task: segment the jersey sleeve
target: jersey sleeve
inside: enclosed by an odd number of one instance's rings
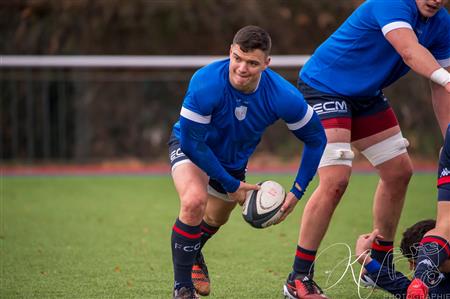
[[[180,115],[192,121],[204,124],[208,124],[211,120],[211,116],[217,102],[217,95],[221,93],[217,91],[218,87],[213,85],[214,84],[209,84],[208,80],[203,80],[204,75],[198,71],[192,77],[182,105]]]
[[[301,140],[304,144],[301,162],[297,175],[290,191],[300,200],[308,185],[314,176],[316,172],[326,144],[326,136],[323,128],[317,115],[312,108],[305,101],[302,95],[297,91],[293,91],[290,98],[288,94],[280,107],[279,111],[281,118],[285,121],[287,126],[299,140]]]
[[[410,280],[400,272],[396,271],[394,272],[386,267],[387,266],[382,266],[374,260],[372,262],[365,266],[369,276],[375,283],[378,287],[390,293],[396,297],[394,298],[405,298],[406,296],[407,289],[410,283]],[[372,265],[376,264],[376,266]],[[367,266],[371,265],[370,267]]]
[[[412,6],[407,5],[405,1],[394,0],[392,1],[372,1],[372,16],[384,35],[391,31],[395,29],[402,28],[408,28],[412,30],[412,26],[414,17],[414,11],[412,10]]]

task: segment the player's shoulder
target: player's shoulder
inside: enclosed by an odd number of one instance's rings
[[[225,59],[223,60],[215,61],[197,70],[192,77],[190,81],[189,88],[190,92],[200,93],[201,94],[208,93],[212,93],[216,94],[220,92],[226,85],[227,80],[228,76],[228,71],[229,59]]]
[[[446,8],[444,7],[442,7],[436,14],[433,18],[434,19],[438,22],[448,27],[450,26],[450,15]]]
[[[263,82],[266,88],[270,89],[270,92],[274,94],[278,98],[288,97],[299,98],[303,98],[302,94],[298,90],[294,85],[279,74],[268,67],[264,72],[265,77]]]
[[[302,118],[307,108],[307,104],[303,96],[295,86],[280,75],[270,69],[266,69],[264,72],[264,79],[263,81],[267,96],[272,104],[273,109],[279,118],[283,119],[287,122],[295,122]]]

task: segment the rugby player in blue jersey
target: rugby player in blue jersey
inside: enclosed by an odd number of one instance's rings
[[[180,210],[172,231],[171,243],[174,272],[174,285],[173,298],[198,298],[198,294],[208,295],[210,290],[208,273],[201,250],[208,239],[226,222],[237,203],[242,204],[247,191],[258,189],[257,185],[245,183],[246,168],[248,160],[258,144],[265,129],[280,118],[284,120],[289,130],[304,143],[302,162],[297,175],[282,207],[283,215],[280,222],[292,211],[315,173],[326,143],[326,137],[318,116],[306,103],[300,92],[291,84],[269,68],[271,43],[270,35],[264,30],[256,26],[246,26],[237,32],[230,48],[229,59],[214,62],[198,70],[192,77],[182,105],[179,121],[174,125],[169,147],[173,180],[180,199]]]
[[[316,253],[329,225],[332,215],[347,187],[351,173],[353,156],[352,146],[363,154],[377,171],[380,178],[374,197],[373,224],[386,239],[373,243],[372,256],[377,260],[392,264],[392,247],[407,188],[412,172],[412,166],[407,151],[408,142],[403,137],[395,115],[381,89],[396,81],[411,69],[417,73],[431,80],[432,102],[439,125],[443,134],[450,119],[450,17],[444,5],[448,0],[368,0],[363,3],[315,52],[300,72],[298,86],[303,95],[319,116],[325,129],[328,142],[318,169],[319,185],[305,206],[293,268],[284,287],[284,294],[290,298],[305,298],[300,294],[305,288],[312,294],[320,292],[317,286],[311,287]],[[447,207],[447,218],[450,213]]]

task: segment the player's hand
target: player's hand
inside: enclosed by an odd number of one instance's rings
[[[282,215],[280,219],[275,223],[273,224],[277,224],[283,221],[294,209],[298,201],[298,200],[292,192],[289,192],[286,196],[285,200],[280,210],[282,213]]]
[[[361,264],[365,263],[364,262],[368,263],[372,260],[369,256],[370,250],[375,239],[383,239],[383,236],[379,235],[379,231],[378,229],[374,229],[371,233],[367,234],[360,235],[357,240],[355,248],[355,252],[358,258],[358,262]]]
[[[261,186],[257,185],[249,184],[241,181],[239,187],[236,191],[232,193],[228,193],[228,195],[230,199],[236,201],[241,207],[244,203],[246,198],[246,194],[248,191],[255,190],[259,190]]]

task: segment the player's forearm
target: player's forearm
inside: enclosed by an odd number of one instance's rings
[[[296,137],[304,142],[304,147],[301,164],[291,191],[299,199],[300,199],[316,172],[327,141],[325,133],[319,119],[315,113],[308,124],[300,129],[292,132],[296,135]]]
[[[195,123],[182,117],[180,119],[180,128],[181,136],[180,141],[181,149],[188,157],[194,163],[212,178],[220,182],[226,191],[231,193],[236,191],[239,187],[240,181],[231,176],[223,167],[205,142],[206,128],[205,125]]]
[[[403,60],[412,70],[421,75],[429,79],[430,79],[433,72],[437,70],[441,67],[431,53],[424,47],[417,42],[409,45],[400,51],[400,56],[401,54]]]

